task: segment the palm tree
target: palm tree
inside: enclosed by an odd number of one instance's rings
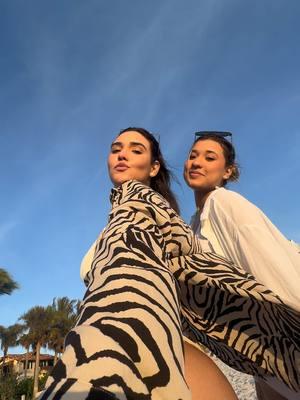
[[[24,333],[18,340],[18,345],[20,345],[25,348],[26,352],[25,358],[24,375],[25,379],[27,376],[28,366],[29,356],[29,352],[32,341],[33,341],[29,333]]]
[[[0,268],[0,295],[5,294],[11,294],[13,290],[17,289],[19,286],[12,278],[8,272],[2,268]]]
[[[78,300],[71,300],[67,297],[60,298],[53,298],[52,308],[54,312],[53,317],[53,321],[49,337],[48,346],[50,349],[54,350],[55,354],[54,360],[54,364],[56,363],[58,358],[58,354],[62,353],[64,349],[64,341],[65,337],[69,331],[74,325],[76,320],[78,308]]]
[[[40,360],[40,351],[41,347],[46,345],[49,338],[51,328],[53,321],[53,310],[51,306],[44,307],[42,306],[35,306],[28,311],[19,318],[23,320],[24,324],[27,329],[27,334],[30,336],[31,344],[35,350],[36,355],[35,359],[34,378],[33,395],[33,399],[35,398],[38,391],[39,364]]]
[[[0,326],[0,332],[1,348],[3,352],[2,365],[2,369],[4,370],[5,359],[7,355],[9,347],[13,347],[17,345],[18,339],[18,338],[22,332],[23,332],[24,328],[21,324],[15,324],[8,327]]]

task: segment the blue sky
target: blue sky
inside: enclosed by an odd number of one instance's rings
[[[118,131],[128,126],[141,126],[158,133],[164,154],[181,183],[173,185],[181,204],[183,217],[188,220],[194,209],[192,192],[184,185],[181,169],[195,130],[211,129],[232,131],[242,171],[240,182],[231,186],[261,207],[286,236],[300,242],[299,206],[300,202],[299,175],[300,128],[299,123],[300,97],[299,0],[262,0],[249,2],[238,0],[156,0],[149,2],[142,0],[85,1],[69,0],[40,1],[0,0],[0,222],[0,265],[6,268],[21,285],[11,296],[0,296],[0,324],[7,326],[16,322],[19,316],[33,306],[50,304],[54,297],[82,298],[85,289],[79,278],[79,265],[82,257],[106,223],[111,185],[106,172],[106,158],[109,146]]]

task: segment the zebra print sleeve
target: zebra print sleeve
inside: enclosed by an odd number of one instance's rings
[[[222,257],[208,253],[173,258],[170,263],[170,267],[179,285],[179,293],[182,310],[184,334],[195,342],[202,343],[227,364],[240,371],[263,377],[275,376],[296,391],[300,390],[299,382],[300,360],[300,314],[284,305],[281,300],[247,273]]]
[[[140,190],[138,198],[123,194],[111,212],[109,222],[97,246],[92,268],[88,274],[89,285],[82,304],[82,308],[76,325],[66,337],[64,354],[55,367],[47,383],[47,388],[41,399],[93,399],[170,400],[190,400],[190,393],[184,378],[183,363],[183,348],[180,313],[175,281],[168,267],[168,257],[164,235],[167,235],[167,228],[162,232],[157,223],[153,209],[146,203]],[[167,223],[167,214],[162,212],[159,217]]]
[[[223,258],[209,253],[201,253],[199,243],[190,229],[157,193],[137,181],[129,181],[113,192],[112,201],[113,206],[106,229],[98,242],[92,267],[87,277],[88,287],[78,321],[66,338],[66,350],[47,383],[47,390],[42,399],[132,399],[136,400],[189,399],[190,395],[183,377],[183,360],[180,315],[183,320],[185,332],[193,341],[204,343],[229,365],[251,374],[276,376],[294,389],[299,388],[299,314],[282,304],[279,298],[257,282],[252,277]],[[176,287],[180,290],[177,296]]]

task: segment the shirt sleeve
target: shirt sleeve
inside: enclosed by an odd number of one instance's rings
[[[254,276],[256,280],[262,283],[268,288],[281,297],[284,302],[299,311],[300,309],[300,256],[292,245],[269,219],[265,215],[260,209],[235,192],[225,191],[218,193],[211,203],[209,214],[210,225],[226,258],[230,259],[245,270]]]
[[[85,283],[86,284],[88,283],[86,279],[86,275],[87,275],[91,268],[91,267],[95,252],[96,244],[97,241],[95,241],[84,256],[81,262],[80,269],[80,277]]]
[[[75,327],[67,334],[65,351],[53,370],[51,376],[48,380],[46,392],[41,399],[52,398],[55,392],[72,399],[76,393],[76,399],[96,398],[90,395],[100,390],[114,394],[117,399],[130,398],[152,398],[153,392],[157,398],[166,398],[190,400],[190,392],[184,379],[183,366],[183,346],[180,313],[175,281],[169,268],[164,236],[158,225],[154,208],[143,200],[129,200],[114,208],[110,216],[109,222],[98,243],[89,276],[89,286],[84,298],[80,315]],[[169,222],[165,221],[165,229]]]
[[[223,257],[208,253],[203,253],[171,258],[170,267],[178,283],[180,300],[182,308],[184,334],[197,343],[202,343],[227,364],[240,371],[259,376],[274,376],[295,390],[300,390],[299,364],[300,360],[300,313],[283,304],[279,297],[257,281],[252,276]]]
[[[296,255],[293,256],[294,249],[288,249],[289,244],[287,241],[285,246],[280,244],[268,229],[264,225],[247,224],[238,227],[237,238],[235,243],[236,251],[239,256],[239,265],[247,265],[252,274],[256,279],[274,292],[279,295],[284,302],[294,308],[300,309],[300,256]],[[299,258],[298,266],[293,260]]]

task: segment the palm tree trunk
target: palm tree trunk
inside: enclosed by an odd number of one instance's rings
[[[24,376],[26,379],[27,375],[28,366],[29,352],[29,348],[26,348],[25,364],[24,371]]]
[[[3,351],[2,366],[2,371],[4,376],[4,372],[5,366],[6,358],[8,350],[7,348],[4,348]]]
[[[53,365],[55,366],[58,360],[58,353],[55,349],[54,360]]]
[[[34,400],[38,391],[38,386],[39,370],[40,352],[41,345],[40,342],[37,342],[36,349],[35,367],[34,372],[34,377],[33,394],[32,399]]]

